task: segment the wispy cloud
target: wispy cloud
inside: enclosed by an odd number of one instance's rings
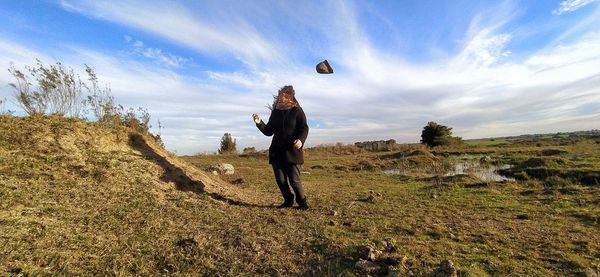
[[[594,2],[596,2],[599,0],[566,0],[561,2],[559,7],[551,12],[553,13],[551,14],[558,15],[562,15],[562,14],[575,11],[585,6]]]
[[[114,2],[61,0],[61,4],[65,9],[137,28],[155,34],[179,44],[187,46],[202,53],[217,54],[231,54],[243,62],[252,63],[265,60],[271,61],[282,57],[275,45],[267,42],[255,28],[234,14],[227,14],[225,8],[214,12],[219,16],[210,19],[199,17],[183,6],[171,1],[159,3],[155,2],[151,5],[144,1],[122,1]]]
[[[161,48],[144,47],[144,43],[142,41],[134,39],[130,36],[125,36],[124,39],[126,44],[132,48],[134,52],[142,56],[152,60],[162,65],[170,67],[179,68],[193,61],[191,58],[185,58],[180,56],[165,52]]]

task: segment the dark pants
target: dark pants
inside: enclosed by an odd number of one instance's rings
[[[276,182],[281,192],[286,203],[293,203],[295,194],[297,203],[301,203],[305,198],[304,190],[303,190],[300,178],[300,173],[298,165],[292,163],[286,162],[281,162],[275,161],[272,165],[275,177]],[[290,184],[295,193],[293,194],[290,189]]]

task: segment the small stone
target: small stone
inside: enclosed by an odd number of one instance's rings
[[[454,266],[452,261],[448,260],[443,260],[438,267],[434,271],[430,273],[429,277],[457,277],[457,272]]]
[[[371,261],[373,261],[377,260],[380,255],[382,254],[381,251],[377,250],[371,246],[365,245],[366,246],[361,246],[358,251],[360,258]]]
[[[329,209],[328,212],[329,215],[333,216],[337,216],[338,214],[338,212],[332,209]]]
[[[355,264],[356,269],[363,271],[365,273],[370,274],[374,274],[379,272],[383,269],[382,268],[381,266],[373,262],[367,260],[361,259]]]
[[[516,219],[522,220],[526,220],[529,219],[529,215],[525,214],[520,214],[516,216]]]
[[[438,196],[435,194],[433,194],[432,197],[433,199],[437,199]]]
[[[387,275],[389,277],[398,277],[403,276],[403,273],[401,269],[393,266],[388,266],[387,271],[388,272]]]
[[[373,195],[369,195],[366,200],[366,201],[370,203],[374,203],[375,201],[375,196]]]
[[[244,179],[243,178],[239,178],[237,179],[233,181],[232,180],[232,184],[239,185],[245,184],[246,183]]]
[[[306,175],[311,175],[311,172],[306,171],[302,171],[301,174]]]
[[[392,253],[397,251],[397,248],[391,240],[387,240],[383,243],[385,243],[385,251],[389,253]]]
[[[221,163],[219,164],[215,164],[208,167],[208,171],[212,171],[214,175],[215,170],[218,174],[232,175],[235,171],[233,165],[225,163]]]

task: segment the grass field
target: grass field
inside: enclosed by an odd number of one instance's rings
[[[366,273],[356,268],[362,246],[371,245],[380,249],[394,245],[393,250],[383,254],[390,259],[403,260],[401,274],[428,275],[444,259],[452,260],[460,276],[567,276],[600,271],[600,148],[595,138],[573,138],[547,139],[542,142],[514,142],[508,145],[481,144],[431,150],[419,145],[401,145],[396,151],[373,153],[345,146],[328,149],[307,149],[301,174],[311,210],[275,209],[281,200],[265,155],[210,155],[171,157],[161,152],[155,153],[135,142],[128,130],[53,117],[35,118],[0,117],[0,273],[7,275],[238,275],[362,276]],[[490,166],[512,165],[501,172],[511,180],[498,182],[479,180],[475,171]],[[230,163],[237,169],[233,175],[213,176],[215,183],[208,182],[200,171],[215,163]],[[446,175],[464,161],[479,165],[455,176]],[[385,268],[373,275],[388,274]],[[223,190],[215,190],[220,183]]]

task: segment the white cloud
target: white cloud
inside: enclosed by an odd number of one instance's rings
[[[139,40],[135,40],[130,36],[125,36],[125,42],[137,53],[142,56],[155,61],[159,64],[170,67],[179,68],[193,61],[191,58],[185,58],[180,56],[165,52],[160,48],[144,47],[145,44]]]
[[[281,57],[278,49],[272,44],[266,41],[257,30],[247,23],[233,14],[218,14],[211,21],[197,16],[188,9],[172,1],[160,3],[155,2],[151,5],[144,1],[113,1],[109,2],[97,1],[80,1],[62,0],[61,5],[68,10],[111,21],[147,31],[206,54],[231,54],[240,60],[250,64],[259,61],[272,61]]]
[[[599,0],[565,0],[560,3],[560,7],[552,11],[552,14],[556,15],[560,15],[566,13],[575,11],[582,7],[583,7],[594,2],[596,2]]]

